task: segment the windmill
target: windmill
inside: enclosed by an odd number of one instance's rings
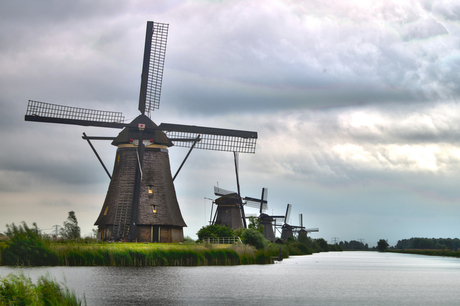
[[[287,204],[286,212],[284,218],[284,223],[281,227],[282,231],[281,235],[281,239],[286,242],[288,238],[293,238],[293,230],[292,226],[288,224],[288,220],[290,219],[291,208],[292,206],[291,204]]]
[[[319,232],[319,229],[317,228],[312,228],[306,229],[303,225],[303,214],[299,214],[299,221],[300,227],[298,231],[298,237],[304,236],[306,237],[308,233],[313,232]]]
[[[148,21],[147,25],[138,109],[141,114],[130,123],[125,123],[123,113],[65,106],[29,100],[25,120],[30,121],[54,123],[122,129],[117,137],[99,137],[83,135],[83,139],[87,140],[111,179],[102,209],[95,223],[98,227],[98,238],[105,240],[119,240],[153,242],[174,242],[183,241],[183,229],[186,225],[179,208],[173,181],[193,148],[222,151],[241,153],[255,153],[257,132],[163,123],[156,125],[150,118],[151,111],[159,108],[166,46],[169,24]],[[117,146],[112,176],[108,171],[91,144],[91,140],[112,140],[112,145]],[[168,150],[173,145],[191,148],[173,179],[171,173]]]
[[[299,214],[299,220],[300,226],[298,226],[292,225],[287,223],[289,219],[291,206],[292,205],[288,204],[284,223],[282,226],[282,230],[281,239],[286,242],[289,237],[293,238],[295,232],[299,235],[305,235],[309,232],[317,232],[320,230],[317,228],[306,229],[303,225],[303,214]]]
[[[219,197],[212,203],[218,206],[217,207],[213,218],[211,209],[211,215],[212,219],[211,224],[213,225],[217,224],[220,225],[224,225],[233,229],[246,228],[246,224],[244,216],[244,209],[242,200],[239,194],[236,192],[224,189],[214,186],[214,194]]]
[[[268,196],[268,189],[263,187],[261,197],[260,199],[246,197],[245,199],[249,202],[255,203],[259,209],[259,214],[258,218],[260,222],[260,224],[263,228],[264,237],[271,242],[275,241],[275,236],[273,228],[273,221],[276,222],[276,218],[280,218],[284,216],[270,216],[263,212],[267,210],[268,202],[267,200]]]
[[[216,211],[213,218],[211,209],[211,219],[209,223],[223,225],[235,229],[247,227],[244,206],[259,208],[265,210],[267,209],[266,193],[267,193],[266,188],[262,188],[262,195],[261,199],[258,199],[250,197],[246,197],[242,198],[237,192],[223,189],[215,186],[214,191],[215,195],[220,197],[213,202],[213,204],[217,205]]]

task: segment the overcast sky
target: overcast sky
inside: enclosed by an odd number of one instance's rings
[[[460,195],[460,82],[460,3],[456,1],[366,1],[316,0],[306,1],[244,0],[86,1],[1,1],[0,6],[0,136],[3,143],[0,148],[0,231],[6,231],[6,223],[35,222],[46,232],[66,219],[68,211],[74,210],[84,233],[89,235],[103,203],[109,180],[87,143],[81,139],[81,134],[117,136],[118,130],[31,122],[23,121],[28,99],[58,104],[122,112],[129,119],[136,118],[146,21],[150,20],[170,24],[160,108],[152,114],[152,121],[258,131],[256,154],[240,154],[240,179],[242,195],[258,197],[263,186],[268,188],[269,213],[283,214],[287,203],[292,204],[291,224],[298,224],[298,214],[302,213],[306,227],[318,227],[320,232],[310,234],[314,238],[353,240],[362,239],[371,246],[383,237],[393,246],[401,239],[416,237],[460,237]],[[233,154],[195,149],[175,182],[177,195],[187,227],[183,232],[192,238],[209,219],[213,186],[236,190]],[[116,149],[107,142],[96,142],[96,147],[106,164],[112,169]],[[169,152],[174,174],[188,150],[172,147]],[[246,214],[257,214],[256,210],[247,209]]]

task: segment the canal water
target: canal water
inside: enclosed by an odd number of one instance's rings
[[[273,265],[228,266],[208,267],[72,267],[18,268],[0,267],[0,277],[12,273],[23,273],[35,280],[38,276],[48,274],[59,281],[63,281],[80,296],[85,295],[88,305],[278,305],[448,305],[460,305],[460,259],[455,258],[372,252],[330,252],[304,256],[293,256]]]

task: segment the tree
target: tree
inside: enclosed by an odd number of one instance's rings
[[[262,249],[266,248],[268,244],[268,240],[266,240],[263,234],[259,231],[253,228],[247,228],[249,229],[245,229],[240,237],[243,243],[248,244],[253,246],[257,249]]]
[[[258,231],[263,234],[264,232],[264,227],[261,225],[260,220],[259,218],[252,216],[251,217],[250,215],[249,220],[248,228],[257,230]]]
[[[50,265],[54,264],[55,255],[46,245],[40,231],[34,221],[33,227],[29,228],[23,220],[22,225],[17,226],[13,223],[10,225],[6,225],[7,229],[6,234],[10,240],[5,241],[7,247],[2,250],[2,265],[33,265],[35,266]]]
[[[380,239],[377,244],[378,249],[380,252],[384,252],[388,247],[389,245],[387,241],[383,239]]]
[[[229,237],[234,237],[234,230],[226,226],[222,225],[209,225],[201,228],[197,233],[199,240],[202,240],[206,238],[210,238]]]
[[[318,244],[323,252],[325,252],[329,251],[328,245],[327,241],[322,238],[318,238],[320,239],[315,239],[315,240]]]
[[[60,229],[60,233],[63,238],[66,239],[76,239],[80,238],[80,227],[78,226],[78,222],[74,211],[70,211],[67,219],[68,220],[63,223],[63,227]]]

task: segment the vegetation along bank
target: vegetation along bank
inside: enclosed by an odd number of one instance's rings
[[[56,239],[41,234],[36,224],[30,227],[24,222],[20,225],[11,224],[7,226],[6,239],[0,243],[0,265],[25,266],[186,266],[219,265],[270,264],[281,255],[283,259],[292,255],[302,255],[331,250],[335,250],[335,246],[331,246],[323,239],[314,240],[307,236],[291,239],[285,243],[269,243],[258,230],[253,228],[241,230],[237,233],[228,228],[215,226],[205,228],[206,235],[199,235],[200,239],[217,235],[222,236],[221,230],[227,230],[227,236],[241,237],[242,243],[219,245],[205,243],[188,239],[182,244],[136,243],[123,243],[119,242],[107,243],[102,243],[90,238],[81,239]]]

